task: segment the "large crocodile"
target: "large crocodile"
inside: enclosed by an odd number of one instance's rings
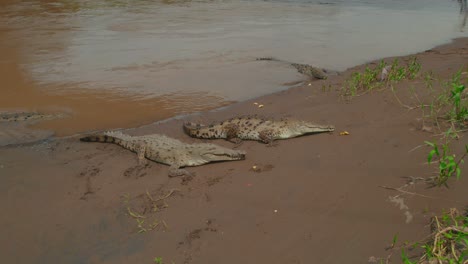
[[[142,136],[130,136],[117,131],[112,132],[108,132],[98,135],[93,135],[81,138],[80,140],[86,142],[99,142],[114,143],[138,154],[139,162],[145,162],[145,158],[170,166],[169,175],[170,177],[186,175],[191,175],[188,171],[181,169],[181,167],[202,165],[211,162],[223,161],[240,160],[245,159],[245,152],[226,148],[212,144],[206,143],[190,144],[184,143],[176,139],[170,138],[166,136],[158,134],[154,134]]]
[[[187,134],[193,137],[199,138],[212,139],[221,138],[226,139],[232,142],[238,143],[242,140],[256,140],[270,145],[274,140],[291,138],[307,134],[334,131],[334,126],[328,125],[321,125],[306,121],[296,120],[272,120],[261,118],[254,116],[243,116],[241,117],[233,118],[226,121],[209,125],[208,126],[189,122],[184,124],[184,129]]]
[[[337,74],[337,72],[329,70],[323,69],[307,64],[292,63],[287,61],[285,61],[271,57],[263,57],[255,59],[258,61],[274,61],[286,63],[290,65],[295,68],[298,72],[307,76],[310,78],[323,79],[327,79],[329,75],[333,74]]]

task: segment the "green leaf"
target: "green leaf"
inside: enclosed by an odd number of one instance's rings
[[[392,245],[393,248],[397,242],[398,238],[398,234],[395,234],[393,238]]]
[[[416,262],[413,262],[410,260],[409,259],[404,250],[404,248],[401,253],[401,257],[404,264],[413,264]]]
[[[436,150],[434,149],[430,151],[428,155],[428,163],[430,164],[433,158],[434,154],[436,154]]]
[[[458,167],[457,166],[456,173],[456,178],[459,179],[461,174],[461,169]]]
[[[447,167],[447,163],[443,161],[442,160],[439,164],[439,169],[441,170],[445,170]]]
[[[468,238],[462,238],[462,239],[465,244],[465,246],[468,246]]]

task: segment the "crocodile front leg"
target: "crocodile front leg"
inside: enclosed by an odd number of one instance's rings
[[[148,163],[145,157],[146,151],[146,144],[145,146],[144,142],[140,142],[138,147],[137,150],[138,164],[141,165],[146,165]]]
[[[236,124],[229,124],[224,127],[224,128],[226,132],[226,140],[231,142],[232,143],[236,144],[236,147],[240,146],[242,143],[242,138],[241,140],[238,136],[239,130],[239,126]]]
[[[237,137],[236,138],[232,138],[228,139],[228,141],[235,144],[234,148],[237,148],[243,144],[243,140]]]

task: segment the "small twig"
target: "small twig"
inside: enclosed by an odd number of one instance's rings
[[[455,130],[454,133],[467,132],[468,130],[468,129],[464,129],[460,130]],[[442,136],[446,134],[444,131],[443,133],[431,135],[434,137],[438,136]]]
[[[402,193],[413,195],[419,196],[421,197],[434,199],[438,199],[439,198],[428,196],[425,195],[412,192],[410,192],[403,190],[399,188],[390,187],[386,186],[378,186],[385,189],[387,189],[401,192]]]
[[[152,198],[152,197],[148,191],[146,191],[147,196],[150,200],[151,202],[155,203],[157,202],[165,199],[172,195],[175,191],[180,191],[177,189],[172,189],[167,195],[160,197],[157,199],[156,200]]]
[[[168,230],[168,226],[166,222],[163,220],[162,221],[162,222],[164,226],[165,230]]]
[[[412,149],[407,152],[410,153],[421,147],[425,146],[425,144],[423,144],[418,146],[417,146]]]
[[[127,211],[130,216],[137,219],[139,218],[143,219],[146,218],[146,217],[137,213],[133,212],[130,208],[131,207],[127,207]]]
[[[402,188],[397,188],[385,186],[381,186],[381,184],[379,187],[386,189],[397,191],[402,193],[411,195],[420,196],[420,197],[433,199],[442,200],[459,203],[464,204],[463,202],[454,200],[446,199],[438,197],[434,197],[421,194],[407,191],[400,189]]]

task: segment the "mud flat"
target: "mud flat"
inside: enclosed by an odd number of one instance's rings
[[[388,89],[376,89],[348,99],[341,89],[352,74],[377,65],[378,61],[348,69],[342,75],[244,102],[219,110],[126,130],[130,134],[164,133],[186,142],[198,142],[183,133],[181,126],[185,120],[208,122],[246,114],[259,114],[269,117],[291,117],[336,125],[335,133],[306,136],[280,142],[273,148],[257,142],[244,142],[239,148],[247,152],[247,160],[206,165],[188,169],[197,175],[192,178],[167,178],[168,166],[152,163],[143,167],[137,165],[136,155],[115,145],[79,142],[76,137],[54,139],[38,143],[0,148],[0,205],[3,210],[0,217],[2,260],[8,263],[153,263],[154,257],[162,257],[164,263],[364,263],[381,258],[385,260],[392,252],[387,249],[396,233],[401,241],[416,241],[428,235],[430,217],[452,207],[462,210],[468,203],[466,192],[468,181],[467,169],[463,164],[460,180],[449,179],[449,188],[431,188],[416,179],[432,177],[436,168],[426,164],[428,150],[423,140],[439,140],[439,132],[433,123],[423,121],[420,105],[425,103],[426,76],[431,71],[434,87],[450,79],[461,69],[461,81],[467,84],[468,58],[468,37],[418,54],[398,58],[402,62],[409,61],[415,56],[422,67],[416,79],[402,81],[394,86],[395,93]],[[466,135],[461,131],[452,148],[455,153],[460,153],[468,142]],[[394,263],[400,263],[398,250],[390,259]],[[216,140],[216,144],[233,147],[228,141]],[[411,90],[421,91],[422,95],[416,99]],[[350,132],[345,137],[339,134],[345,131]],[[386,189],[381,186],[405,190]]]

